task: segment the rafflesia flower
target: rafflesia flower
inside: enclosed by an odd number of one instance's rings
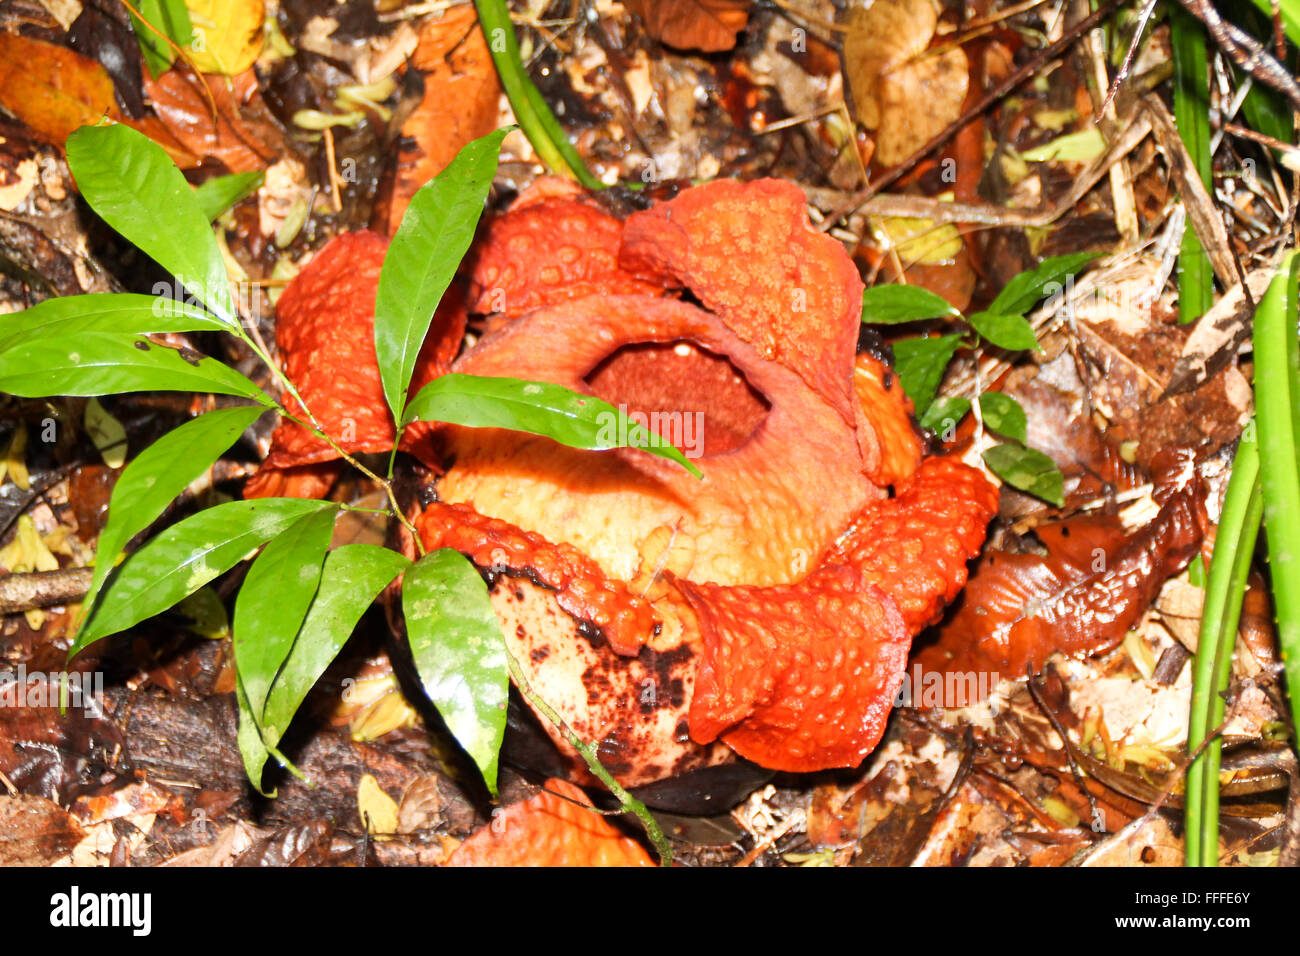
[[[411,440],[412,451],[446,468],[416,526],[426,548],[455,547],[487,573],[505,639],[535,693],[552,705],[623,783],[634,786],[742,756],[770,769],[804,771],[857,765],[877,745],[903,676],[911,641],[959,591],[996,505],[996,491],[979,472],[952,459],[925,458],[899,381],[876,356],[856,353],[862,283],[843,247],[809,227],[802,191],[782,181],[713,181],[620,220],[574,189],[547,181],[527,192],[487,229],[477,250],[468,291],[468,311],[487,316],[488,333],[450,366],[457,372],[548,381],[604,398],[692,454],[704,480],[642,449],[586,452],[518,432],[445,426]],[[366,384],[358,343],[348,351],[350,388],[374,391],[372,412],[386,416],[377,387]],[[296,457],[273,450],[268,472],[302,467]],[[295,304],[301,276],[283,297]],[[560,749],[569,750],[561,732],[549,728]],[[437,354],[446,333],[424,349]]]

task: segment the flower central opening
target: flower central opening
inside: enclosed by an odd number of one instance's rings
[[[583,379],[595,395],[629,412],[644,414],[647,426],[664,438],[700,457],[722,454],[741,446],[753,435],[772,407],[768,400],[725,355],[716,354],[686,340],[664,343],[652,342],[623,345],[597,364]]]

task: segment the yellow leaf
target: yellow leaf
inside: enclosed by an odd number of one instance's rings
[[[1023,152],[1021,157],[1028,162],[1043,162],[1055,160],[1079,162],[1088,162],[1101,155],[1107,147],[1099,129],[1094,126],[1079,132],[1063,135],[1042,146]]]
[[[8,477],[16,486],[25,491],[30,489],[30,478],[25,459],[25,454],[28,434],[25,424],[20,422],[11,438],[6,454],[3,469],[0,473],[0,477],[7,473]]]
[[[956,226],[950,223],[937,225],[930,219],[920,218],[892,217],[880,221],[879,225],[894,244],[898,255],[905,267],[914,264],[941,264],[953,262],[962,249],[962,239]]]
[[[124,426],[100,404],[97,398],[90,398],[86,405],[84,417],[84,426],[107,466],[114,469],[121,468],[125,462],[127,450],[127,440]]]
[[[398,820],[398,805],[379,785],[375,777],[369,773],[360,779],[357,798],[360,817],[368,832],[377,839],[385,839],[397,832]]]
[[[186,0],[194,33],[189,51],[195,64],[202,72],[233,75],[249,69],[261,51],[263,42],[264,0]]]

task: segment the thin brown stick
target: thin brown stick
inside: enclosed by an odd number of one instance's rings
[[[9,574],[0,578],[0,615],[7,615],[30,610],[79,602],[85,597],[90,587],[93,571],[89,568],[66,568],[52,571]]]
[[[1182,6],[1204,24],[1209,35],[1236,64],[1257,80],[1281,92],[1292,104],[1293,109],[1300,111],[1300,85],[1285,66],[1265,50],[1254,38],[1234,24],[1224,21],[1216,9],[1206,0],[1180,0]]]
[[[1082,36],[1109,16],[1119,5],[1120,0],[1111,0],[1066,31],[1061,38],[1048,46],[1020,68],[1007,76],[977,102],[905,160],[889,170],[879,179],[852,196],[841,206],[832,212],[820,226],[821,231],[828,231],[879,193],[897,181],[913,169],[929,154],[946,143],[969,123],[1030,77],[1041,71],[1045,64],[1054,59]]]

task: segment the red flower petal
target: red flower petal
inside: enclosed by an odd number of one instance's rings
[[[277,305],[276,339],[284,370],[327,433],[348,453],[384,451],[391,448],[396,430],[383,393],[374,346],[374,301],[388,240],[364,231],[340,235],[326,244],[286,288]],[[324,494],[320,469],[290,481],[274,473],[336,459],[338,455],[329,445],[298,424],[285,419],[275,430],[270,451],[260,471],[245,486],[245,497],[261,497],[276,493],[313,492]],[[417,361],[410,394],[447,370],[464,334],[466,317],[461,296],[453,285],[439,307]],[[431,427],[416,425],[404,436],[403,446],[423,459],[433,460],[427,443]],[[301,416],[301,406],[288,394],[282,399],[288,412]]]
[[[471,302],[476,313],[515,316],[532,310],[597,293],[663,295],[663,286],[619,265],[618,257],[624,223],[595,205],[578,197],[566,186],[558,186],[547,180],[519,198],[510,211],[492,221],[481,243],[471,275]]]
[[[593,866],[606,867],[655,865],[644,849],[634,840],[623,835],[592,809],[590,801],[578,787],[559,779],[549,779],[542,792],[527,800],[513,804],[494,813],[492,822],[478,830],[454,851],[445,866]]]
[[[635,655],[647,638],[657,631],[660,624],[649,603],[632,595],[622,583],[609,579],[595,562],[571,545],[551,543],[536,533],[526,532],[507,522],[483,516],[467,506],[436,502],[428,506],[416,521],[416,528],[427,550],[448,547],[459,551],[480,567],[521,572],[556,592],[557,603],[571,616],[600,628],[612,648],[618,654]]]
[[[894,499],[869,504],[815,571],[799,584],[760,588],[676,582],[698,616],[703,648],[689,717],[692,739],[705,744],[719,736],[741,755],[773,770],[808,771],[856,765],[877,746],[902,678],[913,634],[932,621],[966,581],[966,562],[978,552],[987,522],[996,508],[997,494],[978,471],[948,459],[927,459],[914,481]]]
[[[634,272],[662,274],[669,282],[685,287],[764,357],[793,370],[847,420],[853,422],[851,379],[860,318],[863,286],[855,266],[839,242],[810,228],[803,191],[782,180],[764,179],[745,184],[723,179],[684,191],[675,199],[630,216],[625,224],[621,264]]]

